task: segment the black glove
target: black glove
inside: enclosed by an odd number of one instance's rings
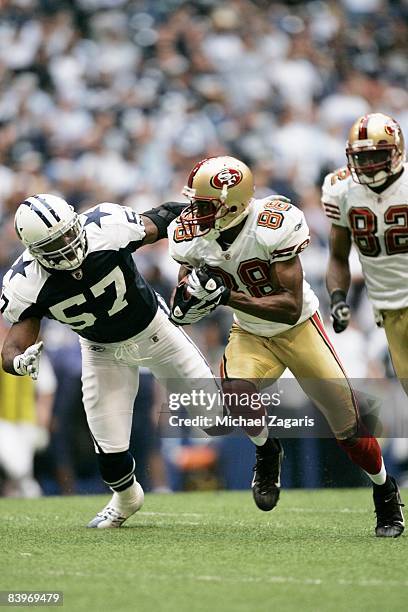
[[[340,333],[344,331],[347,327],[349,323],[351,314],[349,305],[346,302],[346,293],[341,290],[335,290],[331,295],[331,317],[333,328],[336,333]]]

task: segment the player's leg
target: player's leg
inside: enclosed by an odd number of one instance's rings
[[[376,535],[387,537],[397,537],[404,529],[404,524],[399,493],[395,480],[387,475],[378,440],[363,429],[359,421],[357,403],[352,389],[345,375],[343,367],[326,333],[320,317],[316,313],[310,320],[274,338],[276,349],[281,358],[290,369],[304,390],[325,416],[340,446],[354,463],[365,471],[373,483],[374,500],[378,517]]]
[[[209,367],[204,358],[185,332],[169,322],[166,314],[159,309],[158,315],[142,336],[135,338],[140,354],[148,358],[146,362],[155,377],[166,386],[170,385],[179,392],[191,393],[194,389],[205,391],[206,397],[218,397],[220,391]],[[251,438],[257,445],[257,462],[253,488],[255,500],[259,507],[265,510],[274,508],[279,496],[280,479],[280,464],[283,453],[279,441],[267,440],[267,429],[264,425],[260,431],[250,431]],[[260,378],[275,366],[275,374],[280,375],[282,367],[273,362],[273,358],[265,352],[265,357],[269,363],[259,372]],[[240,392],[250,395],[256,390],[252,381],[239,380],[241,385]],[[240,361],[250,362],[250,357],[239,353],[243,346],[234,348],[234,363]],[[215,417],[223,415],[222,405],[216,405],[207,414]],[[248,378],[256,378],[259,371],[247,369]],[[208,407],[204,404],[196,407],[198,413],[204,414]],[[227,405],[234,412],[234,404]],[[214,426],[207,432],[212,434]],[[253,335],[247,334],[253,339]]]
[[[159,308],[156,316],[145,331],[129,341],[134,350],[135,358],[140,357],[164,390],[163,405],[168,404],[169,413],[160,415],[160,427],[163,437],[178,438],[186,433],[184,428],[179,429],[177,417],[185,417],[184,408],[189,412],[188,416],[200,422],[195,426],[187,428],[191,444],[178,447],[177,462],[185,466],[205,463],[212,464],[216,456],[215,448],[218,442],[213,437],[228,433],[231,429],[219,422],[224,413],[221,389],[217,383],[209,365],[189,336],[180,328],[171,323],[164,308]],[[172,423],[170,417],[176,417],[176,422]],[[178,400],[183,396],[183,402]]]
[[[88,423],[94,443],[101,475],[104,481],[114,492],[110,501],[104,509],[89,523],[88,527],[120,527],[124,521],[142,506],[144,495],[141,487],[134,477],[135,465],[134,459],[129,450],[129,442],[132,422],[133,406],[138,388],[138,366],[127,364],[117,359],[115,347],[106,345],[97,345],[98,352],[93,344],[81,340],[83,400]]]
[[[408,308],[391,311],[382,311],[384,329],[386,334],[393,365],[397,376],[408,396]]]
[[[209,365],[200,351],[183,329],[175,326],[168,319],[168,315],[160,307],[157,314],[145,332],[135,339],[140,356],[145,359],[144,363],[148,367],[154,376],[166,389],[168,394],[178,395],[185,394],[190,398],[191,402],[186,401],[182,402],[192,417],[199,416],[205,417],[208,427],[204,426],[200,429],[213,429],[212,425],[216,423],[216,418],[223,415],[222,395]]]
[[[267,414],[264,406],[254,411],[248,398],[258,391],[265,379],[274,380],[280,377],[285,367],[269,348],[267,339],[249,333],[233,325],[221,364],[221,372],[224,397],[231,415],[245,418],[258,417],[264,425],[254,429],[247,427],[245,432],[256,445],[256,463],[254,467],[254,475],[252,483],[252,490],[255,503],[261,510],[268,511],[273,509],[277,504],[280,493],[280,482],[281,464],[283,457],[283,450],[279,440],[275,438],[268,438]]]

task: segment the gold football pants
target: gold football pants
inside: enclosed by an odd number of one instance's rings
[[[395,372],[401,383],[406,393],[408,394],[408,308],[404,308],[397,310],[390,310],[382,311],[383,323]]]
[[[251,380],[258,388],[262,388],[263,380],[267,385],[281,376],[286,368],[290,369],[304,391],[325,416],[337,439],[346,439],[356,433],[358,425],[358,414],[356,401],[339,359],[327,336],[319,314],[315,313],[312,317],[284,332],[269,338],[254,335],[233,324],[221,365],[221,376],[225,379],[240,379]]]

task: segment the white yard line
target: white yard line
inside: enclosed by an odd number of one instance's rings
[[[282,511],[287,512],[320,514],[331,513],[346,513],[364,514],[370,511],[369,509],[340,508],[332,509],[292,507],[281,507]],[[137,516],[170,516],[168,517],[175,516],[182,517],[182,516],[199,518],[206,517],[216,518],[215,514],[200,513],[176,512],[160,512],[140,511]],[[280,506],[276,509],[279,510]]]
[[[285,513],[286,512],[309,513],[319,514],[324,513],[356,513],[360,514],[369,512],[369,510],[359,509],[344,508],[330,509],[322,509],[295,507],[290,507],[288,508],[284,508]]]
[[[151,516],[178,516],[201,517],[206,515],[201,513],[177,512],[157,512],[143,511],[138,512],[138,516],[144,515]]]
[[[299,578],[292,576],[278,576],[274,575],[270,576],[266,575],[260,576],[243,576],[199,575],[194,575],[183,574],[179,576],[175,575],[144,573],[141,577],[156,580],[164,580],[173,581],[178,579],[184,581],[188,580],[200,582],[231,583],[249,583],[290,584],[309,586],[314,586],[337,585],[341,586],[376,587],[401,587],[408,588],[408,580],[383,580],[379,579],[357,580],[339,579],[331,580],[316,578]],[[88,572],[57,570],[49,570],[47,571],[41,571],[41,574],[53,576],[67,576],[91,578],[96,578],[101,577],[97,574]],[[110,572],[110,575],[131,579],[134,578],[134,573],[119,572]]]

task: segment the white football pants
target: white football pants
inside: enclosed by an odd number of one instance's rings
[[[171,324],[164,311],[160,307],[153,320],[144,331],[125,341],[114,343],[99,343],[80,338],[82,357],[82,375],[83,401],[89,427],[94,440],[96,452],[115,453],[127,450],[129,446],[133,408],[139,385],[139,366],[147,366],[158,381],[173,392],[191,394],[192,390],[203,391],[213,397],[220,397],[220,392],[210,368],[196,346],[183,330]],[[208,405],[201,402],[199,406],[186,407],[192,416],[203,415],[213,418],[222,414],[222,405],[215,403],[212,409],[208,411]]]

